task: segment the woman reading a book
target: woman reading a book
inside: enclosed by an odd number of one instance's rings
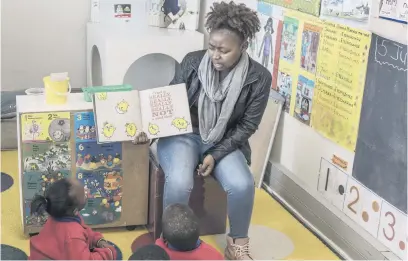
[[[213,175],[227,193],[230,230],[225,251],[226,259],[235,260],[250,259],[248,231],[252,214],[254,197],[254,181],[248,165],[251,161],[251,151],[248,140],[257,129],[267,104],[272,78],[270,72],[264,67],[250,58],[247,53],[248,41],[253,38],[260,28],[260,22],[256,13],[242,4],[220,2],[215,3],[207,15],[206,27],[210,33],[209,50],[192,52],[186,55],[170,84],[186,83],[188,93],[193,133],[159,139],[157,146],[159,162],[165,174],[164,208],[175,203],[188,204],[194,181],[194,175],[198,174],[204,176]],[[142,143],[147,139],[145,134],[136,138],[135,143]]]

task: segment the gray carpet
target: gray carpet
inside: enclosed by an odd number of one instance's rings
[[[3,192],[8,189],[12,186],[14,182],[12,177],[9,175],[5,173],[1,172],[1,192]]]
[[[28,258],[28,257],[25,252],[20,249],[8,245],[2,244],[1,245],[1,260],[27,260]]]

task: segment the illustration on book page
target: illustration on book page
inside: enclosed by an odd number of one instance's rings
[[[142,130],[141,120],[141,116],[139,98],[139,91],[127,91],[125,92],[112,92],[95,94],[95,98],[93,99],[94,105],[94,111],[98,141],[100,143],[129,141],[134,139],[136,135]]]

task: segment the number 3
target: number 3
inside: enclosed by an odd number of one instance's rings
[[[350,188],[350,192],[351,194],[353,190],[355,190],[357,194],[357,195],[356,199],[349,203],[347,206],[354,214],[358,214],[356,213],[358,212],[351,207],[358,202],[359,198],[359,192],[357,188],[358,187],[353,186]]]
[[[77,121],[81,121],[82,117],[81,114],[77,114]]]
[[[393,240],[395,236],[395,232],[394,227],[396,222],[395,217],[392,213],[388,211],[387,213],[386,211],[385,217],[390,216],[391,216],[393,221],[390,223],[388,223],[388,225],[391,229],[392,231],[392,235],[391,237],[387,236],[384,227],[383,229],[383,233],[386,239],[390,241],[392,241]]]

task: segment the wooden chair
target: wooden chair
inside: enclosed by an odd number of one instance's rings
[[[189,205],[192,209],[199,219],[200,225],[200,235],[205,235],[224,234],[226,231],[227,207],[227,201],[226,194],[222,188],[213,177],[208,177],[204,178],[199,176],[195,176],[194,185],[189,201]],[[163,210],[163,198],[164,184],[165,180],[163,171],[160,167],[156,155],[156,149],[155,144],[152,144],[150,154],[150,160],[149,169],[150,177],[148,221],[148,230],[154,240],[160,237],[162,230],[161,225],[161,221]]]

